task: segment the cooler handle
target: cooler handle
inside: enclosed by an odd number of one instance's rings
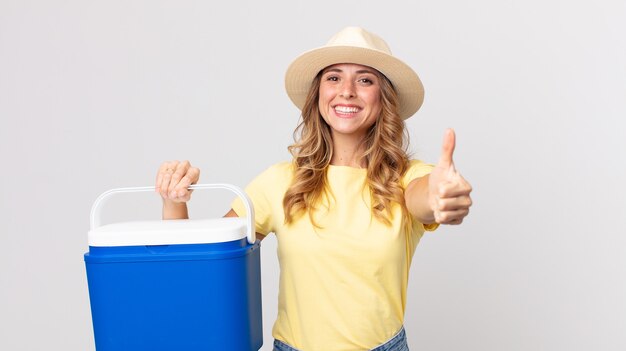
[[[247,194],[240,188],[231,184],[221,183],[216,183],[212,184],[195,184],[188,187],[189,190],[208,189],[224,189],[232,191],[242,199],[248,215],[246,219],[247,235],[248,244],[254,244],[256,240],[256,234],[254,220],[254,209],[251,201]],[[155,187],[151,186],[144,187],[134,187],[111,189],[101,194],[95,201],[91,209],[90,216],[90,226],[92,230],[100,226],[100,208],[104,201],[105,200],[114,194],[121,193],[155,191]]]

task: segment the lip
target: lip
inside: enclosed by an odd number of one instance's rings
[[[341,118],[352,118],[359,114],[362,110],[360,106],[352,104],[337,104],[332,106],[331,105],[333,113],[338,117]],[[336,107],[352,108],[357,110],[354,112],[343,112],[337,111]]]

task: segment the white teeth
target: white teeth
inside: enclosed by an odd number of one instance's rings
[[[335,111],[342,113],[355,113],[359,111],[359,108],[355,107],[337,106],[335,107]]]

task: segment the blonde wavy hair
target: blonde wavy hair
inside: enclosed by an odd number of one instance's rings
[[[400,182],[409,165],[409,157],[407,153],[408,137],[404,122],[398,115],[398,96],[391,82],[381,72],[375,71],[379,78],[381,95],[381,113],[374,125],[369,130],[362,142],[364,149],[359,161],[364,161],[367,168],[367,184],[370,190],[373,216],[389,226],[392,216],[391,207],[394,202],[401,207],[406,225],[411,221],[404,200],[404,192]],[[305,104],[302,109],[302,119],[294,132],[294,143],[288,149],[292,155],[295,168],[294,178],[283,199],[283,206],[286,224],[292,223],[297,217],[307,211],[313,224],[317,226],[312,215],[323,196],[327,191],[327,170],[333,155],[333,146],[331,130],[320,114],[318,103],[322,69],[313,80]]]

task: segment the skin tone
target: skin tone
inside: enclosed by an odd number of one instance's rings
[[[405,191],[405,201],[408,211],[421,222],[426,224],[431,223],[449,224],[456,225],[461,224],[463,220],[469,213],[469,209],[472,204],[470,194],[473,188],[460,174],[454,166],[453,157],[456,141],[454,129],[447,129],[445,133],[440,158],[432,172],[428,175],[411,181]]]
[[[362,151],[359,146],[370,127],[375,124],[381,110],[381,99],[379,78],[376,71],[370,67],[354,64],[335,64],[324,69],[320,86],[318,102],[321,116],[331,128],[334,151],[330,164],[362,168],[366,166],[357,160]],[[440,159],[431,174],[414,180],[405,189],[405,202],[409,213],[422,223],[460,224],[468,213],[472,202],[470,195],[472,187],[460,174],[454,166],[453,157],[456,141],[455,133],[451,128],[445,132]],[[200,170],[186,161],[169,161],[163,163],[159,168],[156,181],[156,190],[163,198],[163,219],[183,219],[188,218],[187,204],[192,194],[187,188],[199,180]],[[237,217],[236,213],[231,209],[224,217]],[[265,236],[257,232],[257,238],[262,240]]]
[[[330,66],[323,70],[320,84],[318,104],[321,116],[331,128],[331,133],[333,141],[333,155],[331,161],[332,165],[348,166],[362,168],[366,166],[363,162],[358,163],[358,157],[364,150],[359,148],[360,142],[364,139],[367,132],[375,123],[381,111],[381,99],[379,78],[376,71],[370,67],[353,64],[338,64]]]

